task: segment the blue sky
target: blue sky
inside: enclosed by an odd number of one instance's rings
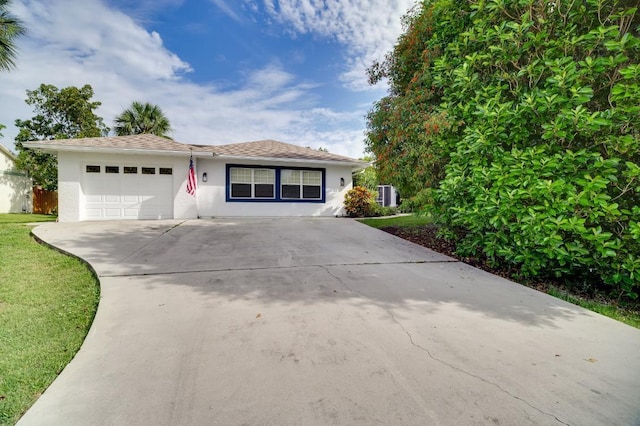
[[[335,153],[356,157],[364,155],[365,116],[372,104],[386,94],[384,83],[371,88],[366,81],[366,67],[389,51],[402,31],[401,16],[414,5],[414,0],[143,0],[134,2],[126,0],[14,0],[10,9],[27,25],[28,36],[18,40],[17,70],[0,74],[0,123],[7,125],[1,142],[11,149],[17,130],[13,125],[16,118],[27,119],[34,114],[24,102],[27,90],[33,90],[43,83],[64,87],[91,84],[95,92],[94,100],[103,102],[97,113],[112,127],[114,117],[135,100],[159,104],[174,127],[173,138],[181,142],[213,145],[264,139],[273,139],[315,148],[324,147]]]

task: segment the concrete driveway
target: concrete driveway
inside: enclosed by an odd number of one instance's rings
[[[102,292],[97,316],[81,351],[18,424],[23,425],[373,425],[476,425],[640,425],[640,331],[476,269],[351,220],[290,218],[43,224],[33,231],[40,239],[89,261],[100,277]]]

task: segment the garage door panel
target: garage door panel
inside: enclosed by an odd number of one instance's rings
[[[125,208],[123,212],[124,217],[127,218],[137,218],[140,213],[140,209],[136,208]]]
[[[87,218],[92,219],[100,218],[102,215],[102,209],[96,208],[87,208],[86,210],[86,214]]]
[[[84,215],[88,220],[113,219],[165,219],[173,217],[173,175],[158,175],[89,173],[85,173],[83,182],[84,202]]]
[[[120,208],[106,208],[104,209],[105,217],[110,218],[119,218],[122,214],[122,213]]]

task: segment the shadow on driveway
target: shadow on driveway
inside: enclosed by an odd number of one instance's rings
[[[536,291],[492,275],[350,219],[227,219],[180,221],[47,224],[34,229],[39,238],[91,262],[101,280],[102,296],[96,319],[80,353],[24,418],[21,424],[275,424],[632,424],[640,421],[637,396],[640,375],[640,331]]]

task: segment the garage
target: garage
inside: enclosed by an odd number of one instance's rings
[[[123,164],[112,164],[92,162],[84,164],[82,190],[84,197],[84,211],[82,215],[85,220],[144,219],[168,219],[173,218],[173,168],[155,165]]]

